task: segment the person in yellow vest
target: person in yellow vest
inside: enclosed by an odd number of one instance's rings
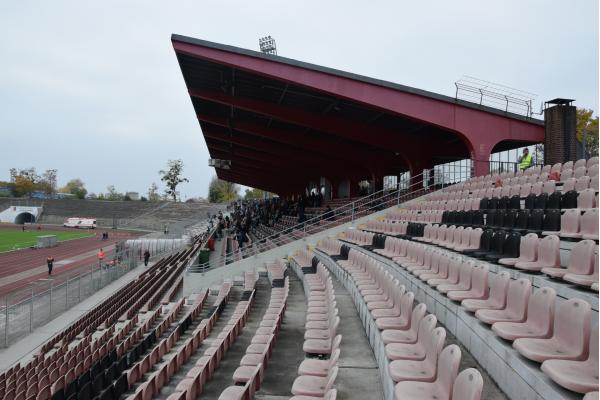
[[[532,157],[529,153],[528,149],[524,148],[522,156],[519,159],[519,168],[523,171],[532,166]]]

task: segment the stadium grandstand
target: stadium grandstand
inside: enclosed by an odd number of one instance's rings
[[[158,255],[144,268],[135,254],[126,271],[70,309],[68,280],[64,313],[10,343],[6,333],[25,308],[39,306],[32,301],[21,308],[0,308],[0,336],[8,345],[0,351],[0,399],[78,399],[185,400],[196,399],[416,399],[460,400],[501,399],[598,399],[598,157],[578,158],[573,127],[565,122],[575,110],[568,99],[549,102],[542,119],[264,53],[173,35],[172,43],[195,112],[219,178],[277,194],[269,199],[234,202],[209,220],[186,216],[189,241]],[[527,164],[502,155],[544,143],[544,154]]]

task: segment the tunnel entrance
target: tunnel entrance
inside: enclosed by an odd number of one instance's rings
[[[15,217],[14,223],[16,224],[33,223],[35,222],[35,216],[32,214],[28,212],[24,212],[19,214]]]

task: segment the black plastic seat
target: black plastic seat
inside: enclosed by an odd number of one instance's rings
[[[456,217],[455,224],[458,225],[464,225],[464,220],[465,222],[467,212],[463,210],[457,212]]]
[[[504,225],[504,221],[507,211],[502,209],[498,209],[500,210],[497,210],[495,219],[493,222],[493,228],[495,229],[500,228]]]
[[[523,233],[527,231],[528,222],[530,211],[531,210],[525,209],[518,211],[516,217],[515,223],[513,229],[513,231],[520,233]]]
[[[489,252],[490,249],[491,239],[493,235],[494,231],[491,229],[485,229],[482,233],[482,234],[480,238],[480,245],[478,249],[472,250],[466,250],[462,251],[463,254],[468,255],[473,255],[477,252]]]
[[[505,213],[501,227],[501,229],[506,230],[508,231],[513,229],[515,226],[517,211],[518,210],[509,209]]]
[[[509,232],[503,241],[503,245],[501,253],[497,254],[488,254],[485,259],[491,262],[497,263],[500,258],[515,258],[519,257],[520,249],[521,235],[516,232]]]
[[[497,197],[493,197],[489,202],[488,205],[488,209],[491,210],[495,210],[498,208],[498,204],[499,200]]]
[[[471,226],[476,227],[480,227],[484,226],[484,220],[483,211],[479,210],[473,210],[472,215]]]
[[[533,209],[530,213],[528,220],[527,227],[527,233],[532,233],[541,234],[543,227],[544,210],[538,209]]]
[[[545,211],[545,215],[542,226],[542,231],[547,231],[556,232],[560,231],[561,225],[561,211],[557,209],[549,209]]]
[[[494,226],[496,215],[496,210],[488,210],[486,214],[485,223],[485,227],[490,228]]]
[[[446,224],[448,222],[449,214],[450,216],[450,211],[447,211],[447,210],[442,213],[442,217],[441,222],[442,224]]]
[[[560,209],[561,207],[561,194],[559,191],[555,191],[548,196],[548,199],[546,205],[546,209]]]
[[[561,204],[560,208],[562,209],[566,209],[577,208],[577,204],[578,192],[574,190],[563,193],[562,192],[561,199]]]
[[[519,195],[515,195],[511,197],[508,204],[508,209],[515,209],[517,210],[521,208],[521,200]]]
[[[474,255],[476,258],[485,259],[489,256],[494,255],[501,255],[502,253],[506,234],[503,230],[495,231],[490,241],[490,246],[489,251],[476,252]]]
[[[548,194],[546,193],[542,193],[536,197],[534,205],[534,209],[540,209],[545,210],[548,199]]]
[[[119,399],[121,395],[125,393],[129,390],[129,387],[126,373],[124,373],[117,379],[114,385],[114,394],[115,398]]]
[[[535,201],[537,196],[535,194],[531,193],[525,198],[525,209],[532,210],[535,208]]]
[[[59,389],[52,395],[51,400],[64,400],[66,399],[65,396],[64,388],[60,388],[62,389]]]
[[[484,197],[480,200],[479,205],[479,209],[482,210],[487,210],[489,207],[489,199],[486,197]]]
[[[463,218],[462,225],[467,227],[472,225],[473,216],[475,212],[472,210],[468,210],[470,211],[465,211]]]
[[[89,400],[93,397],[92,394],[92,386],[90,383],[86,383],[79,391],[77,394],[77,399],[80,400]]]
[[[504,196],[500,198],[498,202],[497,209],[505,210],[507,209],[509,205],[510,199],[508,196]]]

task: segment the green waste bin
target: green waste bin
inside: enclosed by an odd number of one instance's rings
[[[204,248],[200,250],[199,259],[199,261],[198,259],[199,264],[204,264],[208,262],[209,260],[210,249]]]

